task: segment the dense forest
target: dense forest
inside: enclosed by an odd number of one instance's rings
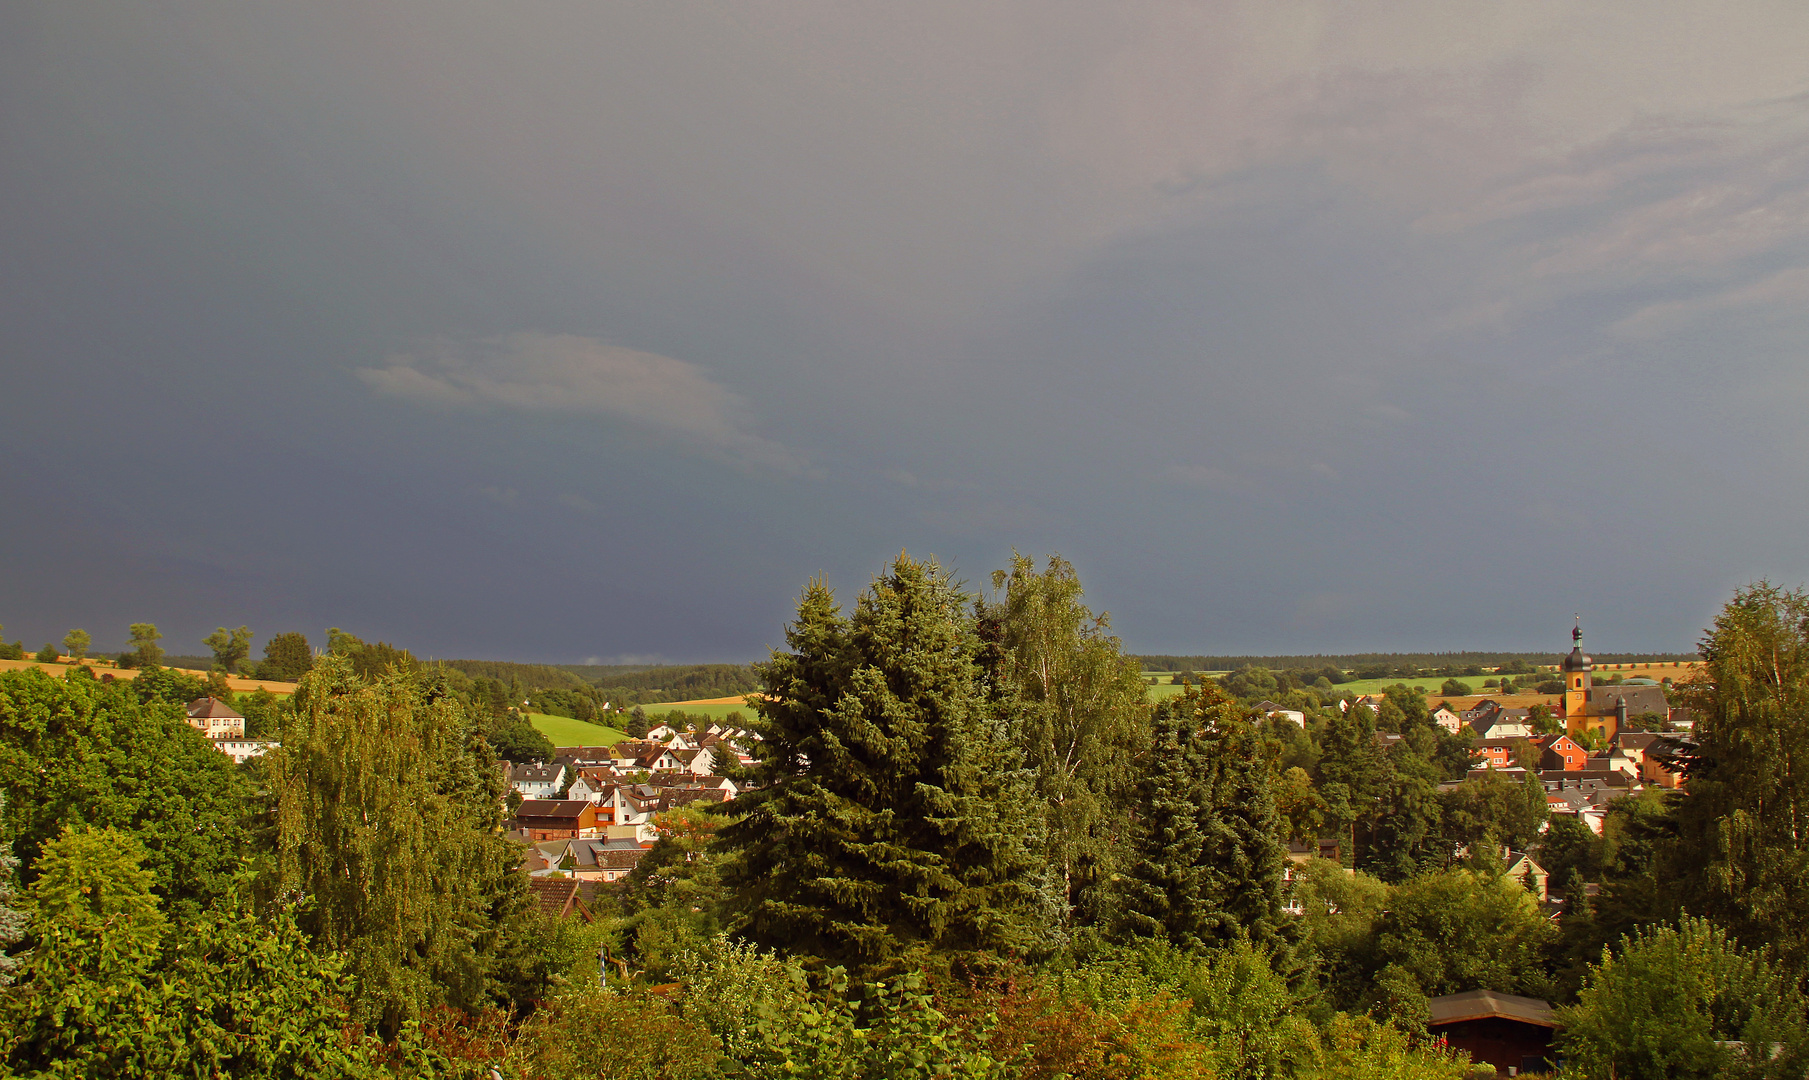
[[[1301,695],[1305,724],[1263,714],[1213,681],[1149,705],[1141,667],[1087,606],[1071,565],[1020,558],[995,576],[995,601],[968,595],[936,562],[901,557],[846,607],[819,582],[805,588],[782,648],[756,667],[755,763],[733,774],[742,794],[712,810],[673,810],[631,876],[593,894],[589,921],[547,917],[531,901],[506,824],[499,755],[524,735],[515,680],[468,672],[336,632],[288,700],[263,699],[259,722],[282,746],[237,767],[184,722],[182,702],[225,685],[148,663],[134,681],[101,682],[83,665],[0,674],[0,745],[4,1070],[22,1076],[717,1077],[1463,1077],[1469,1069],[1428,1035],[1428,999],[1473,988],[1541,996],[1560,1006],[1566,1074],[1581,1077],[1802,1077],[1809,1060],[1803,988],[1809,969],[1809,845],[1796,821],[1809,793],[1796,762],[1809,752],[1809,597],[1762,584],[1739,592],[1702,638],[1700,675],[1677,690],[1699,718],[1693,737],[1667,740],[1689,793],[1652,789],[1612,802],[1602,834],[1550,809],[1537,779],[1471,778],[1469,741],[1432,723],[1424,696],[1397,685],[1373,711]],[[1539,857],[1563,902],[1548,906],[1507,869],[1520,851]],[[1288,859],[1288,843],[1334,844],[1340,858]]]

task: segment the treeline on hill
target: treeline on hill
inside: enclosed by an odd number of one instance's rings
[[[342,635],[275,713],[282,747],[237,768],[182,721],[192,678],[158,669],[112,684],[33,671],[0,673],[0,838],[11,852],[0,908],[2,1072],[26,1076],[208,1076],[610,1077],[1436,1078],[1470,1071],[1427,1035],[1427,998],[1475,988],[1548,997],[1560,1005],[1566,1074],[1580,1078],[1801,1077],[1809,1066],[1803,983],[1809,968],[1809,843],[1787,808],[1809,804],[1809,778],[1790,764],[1809,755],[1809,597],[1760,585],[1739,592],[1702,641],[1703,673],[1683,690],[1699,719],[1695,740],[1670,743],[1690,793],[1651,791],[1611,803],[1604,835],[1550,811],[1537,780],[1468,779],[1469,746],[1430,721],[1423,696],[1396,686],[1377,708],[1315,709],[1303,725],[1264,715],[1210,683],[1149,706],[1138,664],[1088,609],[1071,566],[1016,557],[987,602],[966,593],[935,563],[902,556],[845,609],[821,583],[806,587],[782,649],[758,668],[755,763],[735,776],[743,794],[714,810],[672,810],[631,876],[590,896],[591,923],[541,914],[505,837],[489,687],[503,685]],[[1559,919],[1508,869],[1510,850],[1536,854],[1565,894]],[[1287,841],[1336,841],[1343,858],[1288,862]]]
[[[1358,679],[1446,677],[1475,669],[1474,674],[1506,667],[1518,669],[1509,674],[1529,672],[1538,667],[1554,665],[1562,659],[1562,654],[1495,652],[1454,652],[1446,653],[1392,653],[1235,656],[1146,654],[1135,657],[1144,670],[1155,672],[1230,671],[1245,667],[1259,667],[1275,670],[1321,671],[1328,668]],[[1595,654],[1596,662],[1606,664],[1694,661],[1697,654],[1655,653]]]
[[[519,685],[528,690],[598,691],[591,697],[614,708],[744,695],[758,689],[758,681],[751,666],[726,664],[658,665],[545,665],[476,660],[446,660],[436,662],[471,676]],[[576,716],[575,712],[557,712],[561,715]]]

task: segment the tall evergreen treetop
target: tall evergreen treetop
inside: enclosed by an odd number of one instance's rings
[[[1247,939],[1287,956],[1296,933],[1282,910],[1285,854],[1274,799],[1270,765],[1249,711],[1209,683],[1156,706],[1132,863],[1122,877],[1119,926],[1132,936],[1162,936],[1178,946],[1194,948]]]
[[[734,800],[728,811],[742,817],[722,830],[721,842],[733,856],[725,870],[742,933],[765,944],[839,963],[874,967],[915,946],[957,950],[1025,951],[1038,940],[1029,923],[1040,894],[1034,853],[1041,840],[1041,817],[1015,742],[1011,710],[997,707],[985,696],[970,599],[939,565],[902,556],[859,597],[853,617],[844,618],[829,589],[818,580],[808,584],[786,637],[789,648],[758,668],[768,692],[758,706],[755,788]]]

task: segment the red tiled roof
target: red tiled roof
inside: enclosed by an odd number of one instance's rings
[[[576,913],[586,921],[590,921],[590,915],[579,898],[579,881],[567,878],[542,877],[529,879],[529,889],[541,911],[550,916],[563,917]]]

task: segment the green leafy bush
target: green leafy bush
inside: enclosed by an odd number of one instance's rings
[[[1590,969],[1577,1004],[1559,1013],[1564,1026],[1559,1045],[1566,1059],[1566,1075],[1585,1080],[1689,1080],[1693,1078],[1801,1078],[1809,1061],[1809,1028],[1805,1022],[1805,1000],[1792,979],[1757,952],[1738,947],[1725,931],[1700,918],[1684,918],[1678,925],[1641,929],[1627,936]]]

